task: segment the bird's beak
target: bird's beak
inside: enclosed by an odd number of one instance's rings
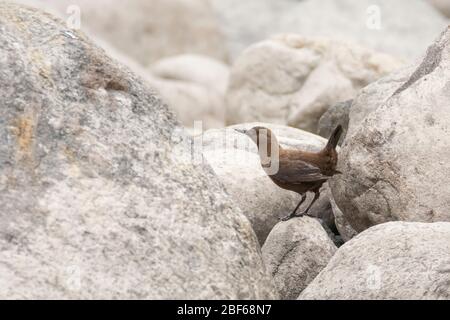
[[[338,170],[336,170],[335,169],[334,174],[342,174],[342,172]]]
[[[243,129],[233,129],[236,131],[242,134],[246,134],[247,132],[247,130]]]

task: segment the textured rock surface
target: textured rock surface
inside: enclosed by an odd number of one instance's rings
[[[450,274],[449,270],[450,260],[450,222],[431,223],[390,222],[370,228],[342,246],[336,253],[326,267],[302,293],[299,299],[450,299]]]
[[[392,90],[383,90],[387,94],[385,102],[373,110],[346,140],[341,150],[338,168],[344,173],[330,180],[331,189],[335,200],[354,229],[360,231],[376,224],[392,220],[420,221],[429,222],[450,220],[450,194],[443,192],[443,186],[450,184],[450,151],[448,147],[450,143],[450,114],[448,110],[450,79],[448,71],[450,67],[450,28],[447,28],[438,40],[429,48],[426,56],[407,81],[397,86],[395,92],[391,94]],[[376,96],[383,95],[375,88]]]
[[[193,53],[202,54],[222,60],[227,60],[228,53],[225,47],[225,41],[219,29],[219,24],[211,7],[208,0],[129,0],[125,1],[107,0],[12,0],[57,12],[66,20],[72,20],[74,16],[73,6],[78,6],[81,16],[81,28],[89,33],[110,43],[124,53],[132,57],[145,66],[163,57],[184,53]]]
[[[240,298],[272,298],[276,295],[263,264],[256,238],[247,220],[225,194],[208,166],[194,166],[190,161],[190,140],[185,144],[176,142],[185,139],[166,107],[136,76],[106,56],[80,33],[69,30],[60,22],[47,15],[34,10],[1,2],[0,7],[0,244],[0,298],[72,299],[113,298],[175,299]]]
[[[229,67],[221,62],[205,56],[186,54],[163,59],[159,60],[154,64],[149,69],[153,78],[150,82],[154,87],[158,89],[162,96],[169,104],[182,124],[188,127],[192,127],[195,121],[202,121],[204,129],[223,127],[225,124],[225,109],[224,98],[229,76]]]
[[[291,219],[285,222],[278,223],[273,229],[269,235],[262,249],[263,258],[266,266],[273,277],[281,299],[296,299],[300,293],[317,275],[327,264],[337,249],[324,230],[318,221],[309,217]]]
[[[248,45],[262,40],[276,33],[293,32],[311,36],[323,36],[341,40],[351,41],[380,52],[388,53],[401,58],[414,59],[425,53],[427,43],[433,41],[437,33],[447,25],[447,20],[423,0],[338,0],[323,0],[319,1],[311,0],[296,1],[292,0],[211,0],[217,13],[220,18],[223,30],[229,40],[233,56],[238,56]]]
[[[340,124],[343,128],[343,133],[338,144],[341,145],[345,138],[348,128],[350,107],[352,104],[352,100],[348,100],[343,102],[338,103],[332,106],[323,114],[319,120],[318,127],[318,133],[319,135],[328,139],[335,128]]]
[[[231,124],[244,122],[259,121],[282,124],[286,124],[312,132],[317,132],[317,126],[319,119],[328,108],[336,103],[353,98],[359,89],[397,68],[401,65],[399,61],[387,55],[374,53],[358,46],[325,39],[309,38],[291,34],[286,34],[252,45],[236,60],[231,72],[229,88],[227,95],[227,123]]]
[[[350,108],[348,128],[346,136],[351,136],[354,130],[358,128],[358,127],[369,114],[385,103],[400,86],[407,81],[417,67],[416,65],[408,65],[370,84],[361,90],[360,91],[353,101]]]
[[[211,166],[225,187],[228,192],[250,221],[262,245],[273,226],[279,222],[279,218],[287,215],[293,210],[302,197],[298,194],[280,188],[274,184],[262,169],[256,147],[248,137],[235,131],[234,128],[244,128],[249,129],[257,125],[261,125],[270,128],[274,132],[282,146],[288,148],[301,148],[305,150],[318,151],[325,145],[326,140],[313,134],[289,127],[264,123],[248,123],[223,129],[209,130],[203,136],[203,155],[205,159]],[[311,214],[329,221],[330,210],[321,211],[328,201],[327,195],[323,194],[311,209]],[[309,195],[302,208],[311,200],[313,195]]]

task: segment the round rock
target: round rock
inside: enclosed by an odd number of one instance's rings
[[[328,264],[314,280],[301,294],[299,299],[381,299],[385,300],[422,299],[450,299],[450,275],[449,271],[450,259],[450,222],[431,223],[390,222],[373,227],[365,231],[340,247]]]
[[[450,194],[444,191],[443,186],[450,185],[450,133],[450,115],[448,111],[450,75],[448,71],[450,67],[450,28],[447,28],[435,43],[430,46],[423,60],[403,83],[393,82],[383,82],[397,85],[389,90],[383,90],[385,86],[371,86],[370,90],[376,99],[355,99],[354,105],[364,101],[376,103],[368,108],[372,110],[357,127],[351,127],[340,153],[338,167],[343,173],[330,179],[330,185],[335,201],[353,228],[359,232],[373,225],[394,220],[431,222],[440,221],[450,221]]]
[[[262,249],[263,258],[266,266],[273,277],[281,299],[296,299],[302,291],[317,275],[327,264],[337,249],[319,222],[315,219],[308,217],[292,218],[285,222],[281,222],[276,225],[268,236]]]

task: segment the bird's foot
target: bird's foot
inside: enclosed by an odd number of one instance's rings
[[[295,217],[297,215],[293,214],[289,214],[291,215],[288,215],[284,217],[283,217],[279,220],[283,221],[287,221],[290,220],[290,219]]]
[[[313,216],[307,212],[301,212],[303,213],[296,214],[295,217],[301,217],[306,216],[314,218],[314,216]]]

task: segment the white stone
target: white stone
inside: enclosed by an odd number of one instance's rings
[[[317,275],[327,264],[337,249],[321,225],[318,221],[309,217],[303,217],[301,218],[294,218],[287,221],[278,223],[272,230],[266,240],[262,249],[263,258],[266,266],[273,277],[281,299],[296,299],[302,291]]]
[[[231,201],[209,166],[194,165],[190,159],[190,142],[165,105],[138,76],[108,56],[79,31],[71,31],[58,19],[34,9],[0,1],[0,120],[0,299],[266,299],[278,297],[270,276],[265,270],[256,236],[240,209]]]
[[[432,223],[391,222],[375,226],[365,231],[340,247],[328,264],[314,280],[300,295],[298,299],[319,299],[323,300],[336,299],[381,299],[385,300],[450,299],[450,274],[449,270],[450,260],[450,222]]]

